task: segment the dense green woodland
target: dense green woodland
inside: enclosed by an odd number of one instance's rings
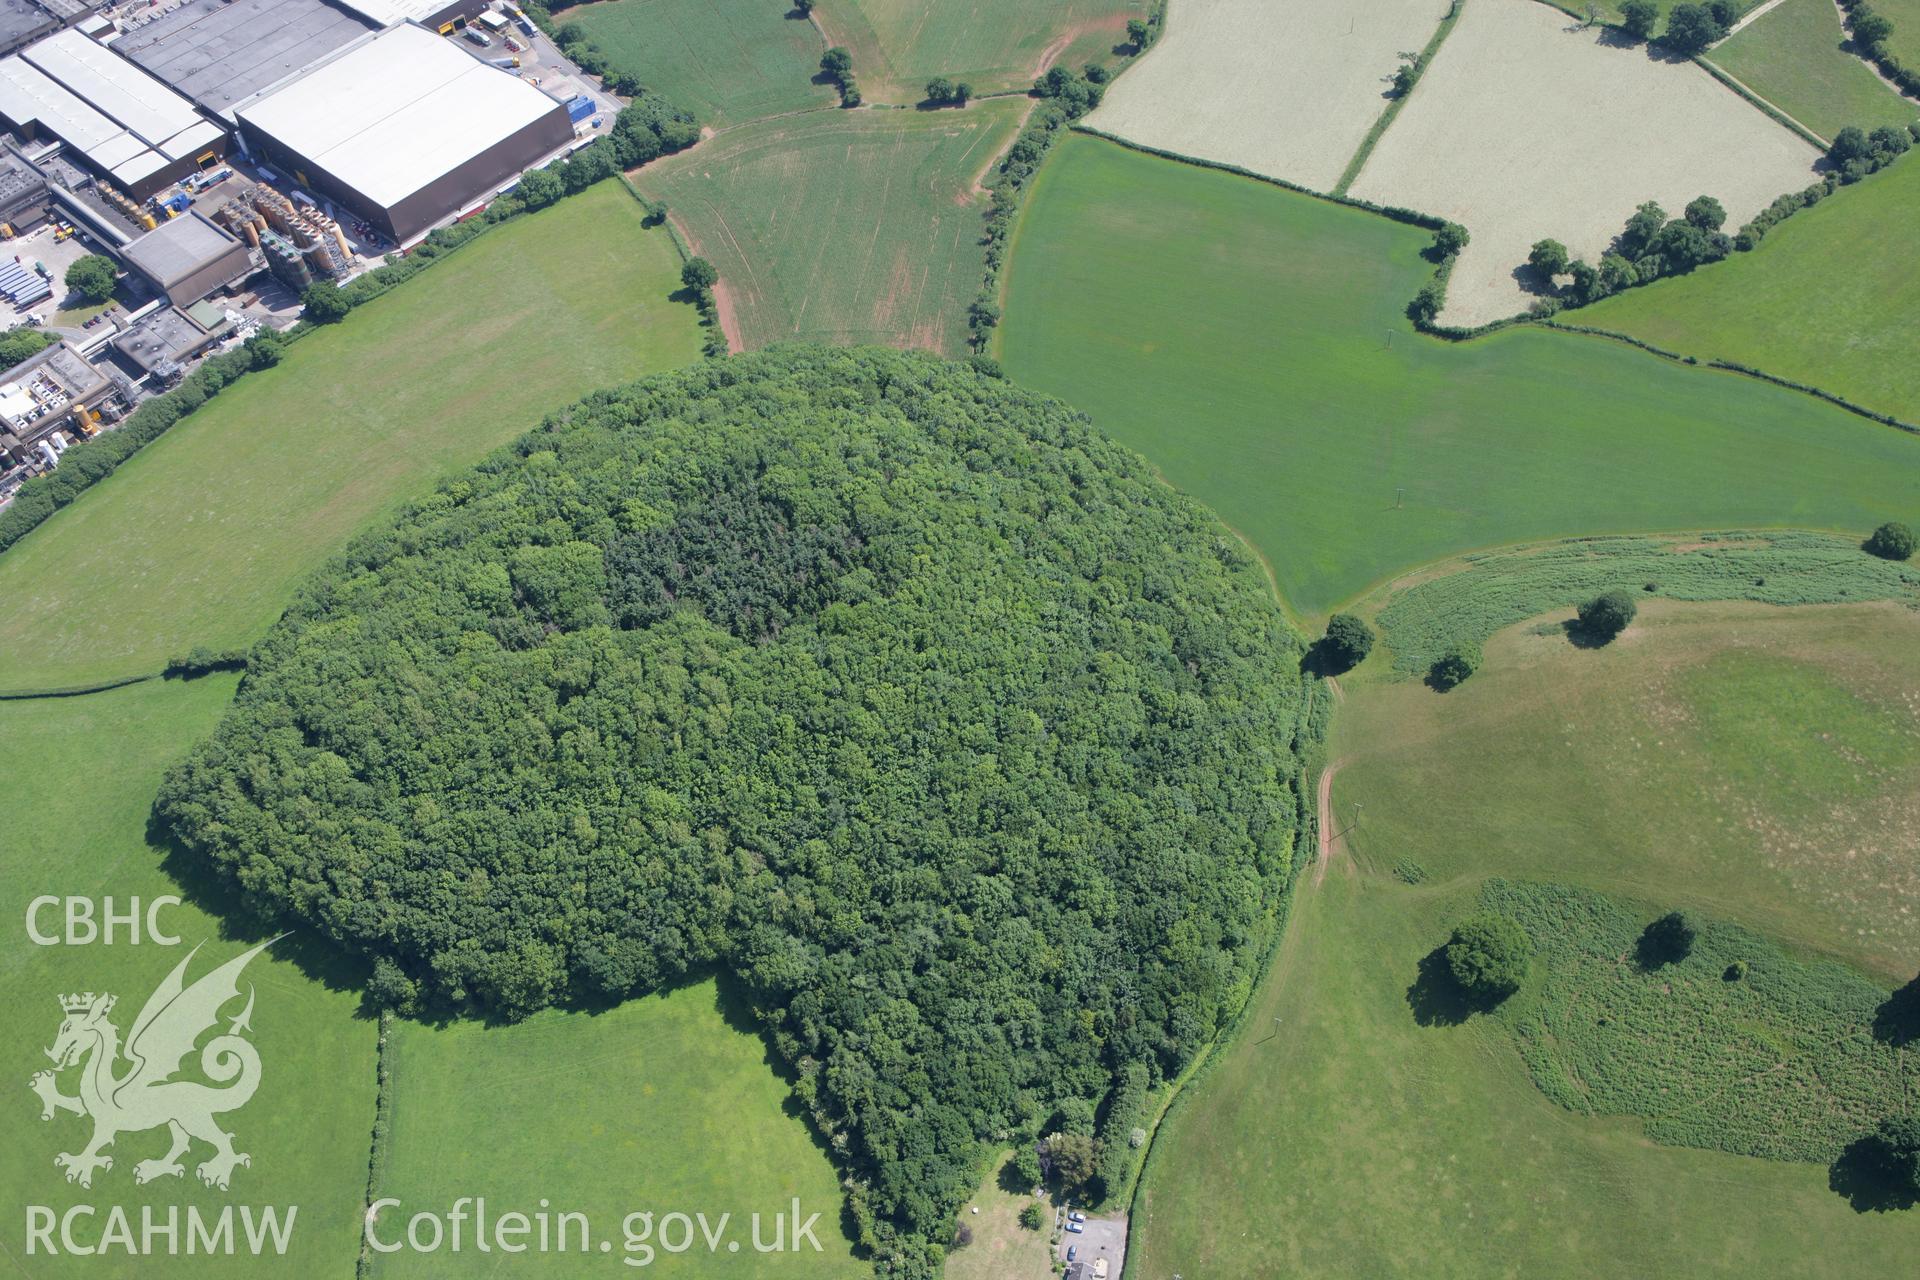
[[[1100,1105],[1122,1082],[1169,1077],[1242,1005],[1276,926],[1306,822],[1301,773],[1308,715],[1298,645],[1239,541],[1067,407],[966,366],[890,351],[793,348],[696,367],[588,398],[357,544],[314,581],[257,650],[231,714],[164,786],[158,808],[189,848],[234,877],[260,907],[374,957],[377,998],[514,1017],[550,1003],[613,1000],[718,964],[746,980],[803,1099],[853,1173],[854,1216],[886,1267],[923,1274],[981,1170],[982,1142],[1135,1121],[1132,1108]]]

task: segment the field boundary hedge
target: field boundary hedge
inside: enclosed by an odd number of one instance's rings
[[[1293,747],[1302,767],[1295,781],[1301,804],[1302,821],[1296,835],[1294,866],[1273,933],[1260,958],[1258,976],[1242,1006],[1193,1061],[1184,1077],[1173,1082],[1170,1095],[1150,1131],[1136,1171],[1128,1204],[1129,1239],[1139,1219],[1141,1197],[1145,1194],[1154,1170],[1162,1133],[1193,1097],[1196,1086],[1208,1077],[1224,1049],[1243,1032],[1290,926],[1297,886],[1318,855],[1319,831],[1323,816],[1318,810],[1318,779],[1326,764],[1326,746],[1334,701],[1324,680],[1315,679],[1307,685],[1308,699],[1296,728]],[[1129,1248],[1118,1280],[1141,1280],[1143,1273],[1136,1260],[1140,1250]]]
[[[1870,421],[1912,434],[1920,435],[1920,425],[1867,407],[1820,387],[1779,376],[1738,362],[1716,358],[1705,359],[1665,349],[1629,334],[1600,327],[1570,324],[1553,317],[1542,317],[1533,322],[1550,329],[1614,340],[1677,363],[1739,374],[1817,398]]]
[[[395,1014],[384,1008],[379,1015],[376,1054],[376,1100],[375,1117],[370,1136],[367,1183],[363,1205],[361,1239],[356,1264],[356,1280],[368,1280],[372,1273],[373,1259],[369,1238],[364,1228],[365,1216],[371,1209],[390,1160],[392,1117],[392,1036]]]
[[[107,691],[160,678],[160,672],[128,676],[82,685],[58,687],[50,689],[18,689],[0,690],[0,701],[17,701],[74,697]]]
[[[1827,390],[1774,375],[1731,361],[1699,358],[1671,351],[1618,331],[1565,323],[1552,316],[1518,314],[1472,327],[1444,326],[1410,311],[1409,316],[1418,331],[1443,340],[1463,342],[1509,328],[1531,324],[1620,341],[1675,362],[1741,374],[1819,398],[1865,419],[1920,435],[1920,426],[1866,407]],[[1404,224],[1438,231],[1448,220],[1400,206],[1386,206],[1350,196],[1317,191],[1286,180],[1258,173],[1233,164],[1194,157],[1129,140],[1079,122],[1069,126],[1076,132],[1106,140],[1127,149],[1184,164],[1243,177],[1326,202],[1384,216]],[[1438,263],[1431,282],[1439,286],[1438,298],[1442,303],[1455,256],[1449,256]]]
[[[1372,151],[1413,94],[1426,69],[1458,22],[1467,0],[1451,0],[1449,11],[1440,21],[1435,32],[1413,61],[1413,79],[1405,92],[1396,94],[1389,102],[1365,137],[1334,186],[1333,194],[1344,197],[1370,157]]]
[[[1768,100],[1712,61],[1704,53],[1692,55],[1692,60],[1722,85],[1776,122],[1823,151],[1831,146],[1831,139],[1825,138]]]

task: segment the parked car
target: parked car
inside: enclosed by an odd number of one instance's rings
[[[1068,1246],[1065,1256],[1065,1260],[1070,1263],[1075,1260],[1077,1253],[1077,1244]]]
[[[1068,1219],[1073,1222],[1078,1223],[1084,1223],[1086,1220],[1086,1216],[1083,1212],[1076,1210],[1068,1212]]]
[[[1066,1231],[1072,1233],[1081,1233],[1084,1229],[1082,1223],[1073,1221],[1068,1221],[1065,1227]]]

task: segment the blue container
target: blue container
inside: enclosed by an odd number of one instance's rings
[[[568,113],[571,121],[576,124],[596,114],[597,106],[591,98],[585,95],[579,95],[568,101],[567,106]]]

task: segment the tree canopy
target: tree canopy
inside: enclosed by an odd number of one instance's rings
[[[587,398],[357,543],[314,579],[250,657],[247,679],[221,728],[166,779],[157,808],[184,844],[268,914],[374,960],[379,999],[514,1017],[556,1002],[614,1000],[722,966],[744,981],[803,1102],[849,1168],[853,1217],[880,1257],[921,1258],[946,1242],[987,1140],[1091,1129],[1100,1102],[1142,1069],[1156,1082],[1177,1072],[1245,1000],[1293,874],[1303,811],[1300,647],[1239,540],[1065,406],[963,365],[893,351],[793,348],[706,364]]]

